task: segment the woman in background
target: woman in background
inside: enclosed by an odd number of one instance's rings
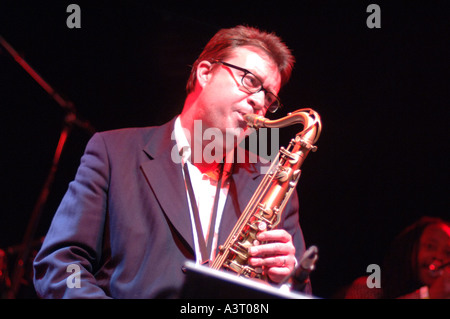
[[[394,240],[385,257],[381,273],[381,288],[367,288],[366,277],[361,277],[357,279],[345,290],[344,299],[371,299],[378,298],[393,299],[397,298],[416,299],[450,299],[450,222],[438,218],[425,216],[420,219],[402,231]]]

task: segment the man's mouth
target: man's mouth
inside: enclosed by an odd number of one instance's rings
[[[239,127],[243,128],[247,127],[247,123],[244,118],[245,113],[239,112],[241,111],[236,111],[237,116],[239,124]]]

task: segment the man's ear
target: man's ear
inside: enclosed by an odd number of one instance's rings
[[[199,63],[197,67],[197,73],[196,71],[197,80],[198,84],[203,88],[210,79],[212,75],[213,67],[211,63],[205,60]]]

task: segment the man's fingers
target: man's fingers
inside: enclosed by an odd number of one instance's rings
[[[263,244],[256,246],[254,246],[250,247],[248,251],[250,256],[269,256],[288,255],[292,254],[292,256],[295,252],[295,248],[291,242],[286,243],[282,243],[277,242],[273,243]]]
[[[282,229],[276,229],[274,230],[264,231],[257,234],[256,238],[260,241],[276,241],[286,243],[290,241],[292,241],[292,236],[286,231]]]

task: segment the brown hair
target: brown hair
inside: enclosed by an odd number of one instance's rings
[[[290,77],[295,61],[290,49],[282,41],[278,36],[273,33],[268,33],[252,27],[240,25],[232,28],[219,30],[210,40],[192,67],[190,76],[187,83],[186,89],[188,94],[194,90],[196,79],[196,72],[199,63],[204,60],[211,61],[215,59],[220,60],[224,59],[230,56],[233,49],[243,46],[252,46],[263,50],[277,65],[281,76],[281,86],[287,83]]]

